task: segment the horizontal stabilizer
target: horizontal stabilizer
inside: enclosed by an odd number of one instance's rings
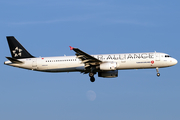
[[[5,57],[13,63],[23,64],[22,63],[24,62],[18,60],[14,58],[9,57]]]

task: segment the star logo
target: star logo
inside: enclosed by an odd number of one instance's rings
[[[21,51],[22,53],[22,49],[20,49],[17,47],[16,46],[15,50],[12,51],[14,55],[14,57],[17,57],[22,55]]]

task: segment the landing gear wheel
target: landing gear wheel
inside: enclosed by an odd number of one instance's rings
[[[158,78],[160,75],[160,73],[157,73]]]
[[[159,77],[160,76],[159,69],[160,68],[156,67],[157,76]]]
[[[89,77],[93,77],[94,75],[94,73],[90,72],[89,75]]]
[[[93,82],[95,81],[95,78],[94,77],[90,77],[90,81]]]

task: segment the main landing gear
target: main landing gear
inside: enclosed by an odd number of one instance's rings
[[[89,75],[91,83],[92,82],[96,81],[95,80],[94,75],[95,74],[97,73],[93,71],[96,69],[96,68],[92,66],[90,69]]]
[[[157,76],[159,77],[160,75],[158,67],[156,67]]]
[[[95,73],[91,72],[89,73],[90,81],[93,82],[95,81],[94,74]]]

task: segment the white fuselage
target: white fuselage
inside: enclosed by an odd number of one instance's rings
[[[111,63],[116,63],[116,70],[127,69],[136,69],[155,68],[168,67],[177,64],[177,60],[164,53],[150,52],[152,53],[139,53],[119,54],[109,54],[95,55],[91,55],[94,57],[104,62],[109,62],[107,63],[113,62]],[[18,60],[24,62],[20,64],[14,63],[13,63],[10,61],[6,61],[4,64],[16,67],[18,67],[33,70],[47,72],[73,72],[77,71],[84,72],[85,70],[85,64],[75,56],[61,56],[59,57],[44,57],[34,58],[18,59]]]

